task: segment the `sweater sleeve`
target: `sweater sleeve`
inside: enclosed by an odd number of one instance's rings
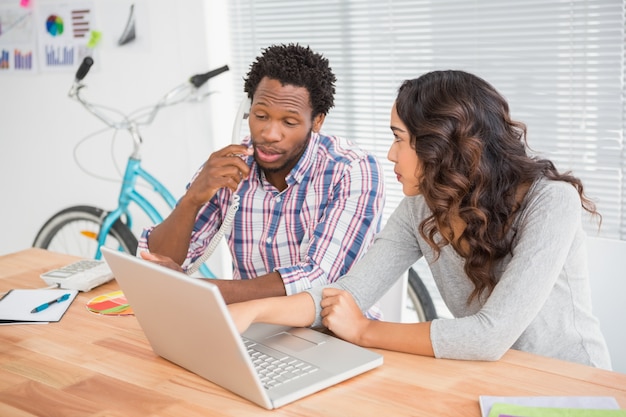
[[[421,257],[421,253],[413,232],[416,228],[407,199],[405,198],[390,217],[384,228],[376,237],[373,244],[358,262],[353,267],[348,274],[343,276],[329,287],[342,289],[351,293],[360,309],[364,312],[380,299],[402,275],[405,271]],[[316,320],[313,326],[321,325],[321,309],[320,304],[324,287],[315,287],[308,291],[313,298],[316,306]]]
[[[436,357],[475,360],[498,360],[516,341],[538,314],[546,302],[563,270],[567,258],[581,224],[581,206],[577,191],[567,183],[550,181],[551,185],[542,188],[527,204],[518,221],[518,228],[510,259],[503,263],[503,269],[497,285],[477,313],[458,318],[434,320],[431,326],[431,339]],[[563,304],[571,301],[562,299]]]

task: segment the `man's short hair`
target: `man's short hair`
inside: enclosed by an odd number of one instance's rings
[[[335,84],[336,78],[331,69],[328,60],[321,55],[313,51],[307,46],[302,46],[298,44],[274,45],[264,49],[262,54],[251,65],[244,84],[244,90],[251,100],[261,80],[266,77],[280,81],[282,85],[292,85],[298,87],[303,87],[308,90],[314,117],[321,113],[326,115],[334,105]]]

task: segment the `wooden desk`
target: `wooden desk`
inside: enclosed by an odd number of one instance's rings
[[[265,410],[155,355],[133,316],[122,317],[100,316],[87,311],[85,305],[92,298],[118,288],[114,281],[86,293],[80,293],[60,322],[43,325],[0,326],[0,416],[79,416],[104,417],[153,416],[256,416],[260,415],[301,416],[319,415],[330,416],[480,416],[478,395],[594,395],[615,397],[622,408],[626,408],[626,375],[510,350],[499,362],[482,362],[443,360],[384,351],[384,366],[274,411]],[[0,293],[15,288],[38,288],[44,286],[39,273],[68,263],[76,258],[36,249],[29,249],[0,257]]]

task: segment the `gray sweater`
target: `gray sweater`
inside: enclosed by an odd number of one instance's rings
[[[419,234],[419,223],[431,214],[422,196],[407,197],[399,205],[364,257],[343,277],[331,286],[349,291],[364,311],[382,296],[404,272],[422,256],[426,258],[443,299],[455,318],[433,320],[431,327],[431,336],[435,357],[474,360],[497,360],[510,348],[607,369],[611,367],[608,351],[596,318],[592,315],[587,266],[586,235],[582,228],[580,199],[574,187],[567,183],[543,179],[535,183],[528,193],[515,223],[518,233],[513,244],[513,255],[502,260],[496,273],[498,282],[493,292],[487,297],[467,303],[473,285],[463,270],[464,261],[450,245],[443,248],[437,260],[431,248]],[[319,303],[321,299],[322,287],[309,290],[315,300],[317,311],[316,326],[321,324]]]

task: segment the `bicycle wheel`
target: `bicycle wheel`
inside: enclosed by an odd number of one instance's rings
[[[69,254],[86,258],[93,258],[96,253],[98,243],[97,239],[102,221],[107,213],[100,208],[89,206],[75,206],[64,209],[52,216],[39,231],[34,241],[33,246],[57,252]],[[136,254],[137,240],[128,227],[118,219],[114,224],[107,236],[104,245],[111,248],[125,251],[132,254]]]
[[[416,270],[411,267],[408,271],[408,282],[407,289],[408,301],[410,302],[409,309],[414,310],[418,321],[421,322],[430,321],[438,318],[435,306],[428,290]]]

